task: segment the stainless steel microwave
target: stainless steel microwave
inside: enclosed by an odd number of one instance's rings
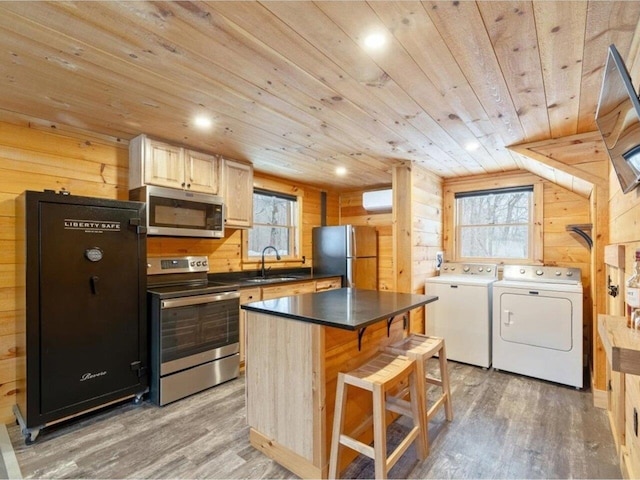
[[[224,238],[224,207],[222,198],[215,195],[155,186],[143,186],[129,191],[129,199],[147,203],[147,234],[151,235],[220,238]]]

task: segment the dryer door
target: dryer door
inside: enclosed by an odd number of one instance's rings
[[[530,293],[515,293],[505,292],[500,295],[500,338],[505,341],[569,352],[572,348],[572,305],[570,299],[547,296],[542,292]]]

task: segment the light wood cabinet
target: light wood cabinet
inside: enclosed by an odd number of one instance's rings
[[[215,194],[219,196],[221,192],[220,183],[220,159],[216,156],[212,155],[185,149],[184,154],[185,177],[186,187],[190,190]]]
[[[625,443],[625,374],[620,372],[613,371],[608,360],[607,371],[607,385],[608,407],[608,416],[617,451],[620,453],[620,449]]]
[[[253,169],[252,165],[243,163],[228,159],[222,159],[222,165],[223,193],[225,208],[226,226],[238,228],[250,228],[253,223]]]
[[[640,472],[640,440],[639,433],[640,399],[640,376],[627,374],[625,377],[625,428],[624,443],[621,454],[621,466],[623,474],[625,478],[639,478]]]
[[[304,282],[289,284],[276,285],[262,288],[262,300],[267,300],[280,297],[308,293],[314,293],[316,290],[316,285],[314,280],[309,282]]]
[[[144,135],[140,135],[130,141],[129,148],[129,185],[130,189],[145,185],[153,185],[219,195],[220,191],[220,159],[216,156],[183,148],[152,139]]]
[[[239,352],[240,362],[245,362],[245,334],[246,318],[247,312],[241,308],[240,310],[239,323]],[[240,289],[240,305],[253,302],[260,301],[261,299],[261,288],[256,288]]]
[[[605,315],[599,314],[598,319],[598,331],[606,354],[607,366],[608,414],[613,435],[620,457],[620,465],[624,478],[640,478],[640,417],[640,339],[637,331],[630,329],[626,327],[626,318],[622,316]]]

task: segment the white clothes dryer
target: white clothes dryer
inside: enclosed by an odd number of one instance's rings
[[[427,278],[425,282],[425,294],[438,296],[438,300],[427,305],[426,310],[426,334],[444,338],[448,359],[487,368],[491,365],[492,286],[497,279],[497,268],[495,264],[481,264],[445,263],[442,267],[440,276]]]
[[[580,269],[572,268],[527,266],[510,266],[504,268],[503,279],[494,284],[493,309],[493,369],[507,371],[576,387],[583,388],[583,292]]]

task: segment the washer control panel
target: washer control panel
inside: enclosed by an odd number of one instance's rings
[[[473,263],[447,263],[443,263],[440,272],[440,276],[449,275],[479,275],[497,278],[497,265],[493,264]]]
[[[581,270],[578,268],[554,267],[550,266],[537,266],[527,265],[523,266],[511,265],[505,265],[503,272],[503,280],[553,283],[577,284],[581,283]]]

